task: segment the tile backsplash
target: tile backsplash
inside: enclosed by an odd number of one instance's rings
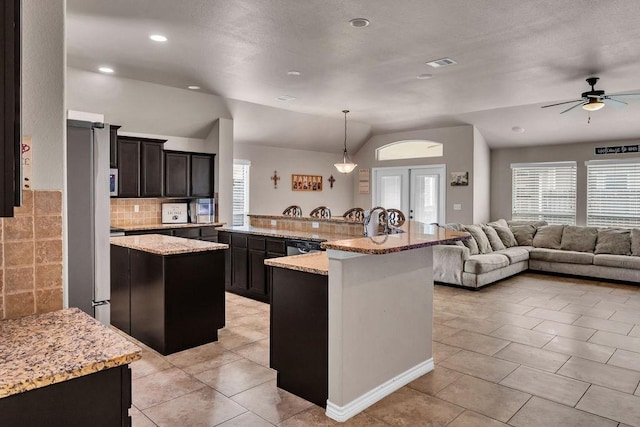
[[[178,203],[187,201],[182,199],[172,199],[152,198],[138,199],[112,198],[110,206],[111,226],[145,225],[160,224],[162,217],[162,203]],[[137,204],[139,212],[134,211]]]
[[[23,195],[23,203],[21,207],[15,208],[15,217],[0,219],[0,318],[14,318],[37,313],[42,313],[61,309],[63,305],[62,266],[62,191],[40,191],[24,190]]]

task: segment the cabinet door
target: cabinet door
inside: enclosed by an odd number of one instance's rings
[[[232,255],[232,287],[239,289],[248,289],[248,260],[247,237],[246,235],[232,234],[231,239],[232,243],[231,247]]]
[[[196,227],[192,228],[183,228],[175,229],[173,235],[177,237],[180,237],[194,239],[198,239],[200,236],[200,229]]]
[[[191,154],[191,196],[196,197],[213,197],[214,189],[214,155],[196,154]]]
[[[110,283],[111,288],[110,309],[110,318],[111,324],[127,334],[131,334],[130,323],[130,278],[129,249],[119,246],[111,245],[110,250],[110,262],[111,266]]]
[[[118,135],[117,134],[118,130],[121,126],[114,125],[110,125],[110,168],[118,168],[117,157],[118,151],[117,147],[117,143]]]
[[[231,248],[225,250],[225,288],[231,288],[232,272],[232,259]],[[218,232],[218,242],[230,245],[231,243],[231,235],[226,232]]]
[[[188,153],[165,151],[165,197],[189,197],[190,168],[190,156]]]
[[[263,295],[267,295],[266,272],[266,267],[264,263],[266,256],[265,252],[261,250],[249,250],[249,260],[250,276],[249,289],[253,292]]]
[[[140,141],[133,139],[118,138],[117,150],[118,180],[118,197],[139,197],[140,191]]]
[[[162,196],[163,182],[163,143],[141,141],[141,166],[140,189],[140,197],[158,197]]]

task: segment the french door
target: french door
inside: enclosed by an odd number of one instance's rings
[[[445,220],[445,165],[438,166],[382,168],[373,169],[374,179],[373,205],[399,209],[410,219],[424,223],[436,223],[443,224]]]

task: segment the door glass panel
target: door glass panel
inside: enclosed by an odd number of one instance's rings
[[[438,209],[439,205],[438,194],[438,175],[431,175],[415,174],[414,179],[414,187],[412,192],[413,212],[414,220],[428,224],[438,222]]]
[[[401,209],[402,181],[401,176],[382,176],[380,180],[380,205],[386,208],[392,208]]]

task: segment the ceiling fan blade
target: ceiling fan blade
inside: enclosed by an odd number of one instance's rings
[[[577,100],[575,100],[563,102],[547,105],[540,107],[542,108],[546,108],[561,105],[578,102],[585,102],[581,99]]]
[[[562,114],[563,114],[570,111],[579,106],[585,105],[587,103],[580,100],[577,104],[559,113]]]
[[[609,101],[613,101],[612,105],[616,106],[617,107],[622,107],[628,105],[628,103],[611,97],[612,96],[607,96],[602,100],[606,103],[609,103]]]
[[[621,93],[619,94],[611,94],[606,97],[623,97],[640,98],[640,93]]]

